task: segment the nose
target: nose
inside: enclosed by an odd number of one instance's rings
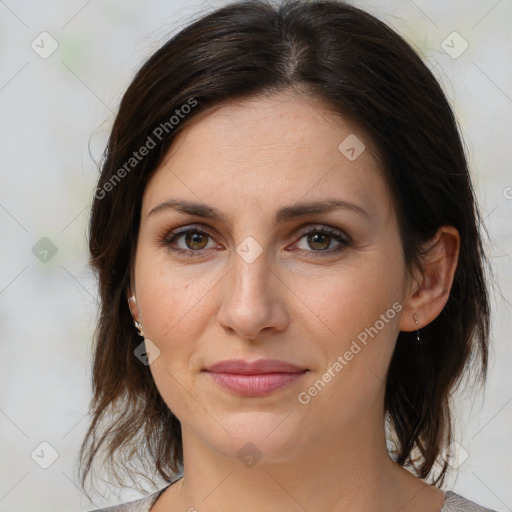
[[[237,254],[234,255],[234,261],[232,269],[224,279],[221,289],[222,299],[218,314],[218,321],[223,328],[247,340],[254,340],[261,339],[265,332],[267,337],[272,331],[279,332],[285,330],[289,322],[289,316],[285,305],[287,293],[292,295],[285,283],[269,265],[264,251],[257,259],[249,263]]]

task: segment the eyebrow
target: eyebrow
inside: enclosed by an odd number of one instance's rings
[[[277,224],[281,222],[288,221],[309,215],[327,213],[340,209],[345,209],[357,212],[369,218],[371,216],[361,206],[338,199],[326,199],[326,200],[295,204],[283,207],[278,210],[274,217],[274,223]],[[229,225],[229,220],[223,213],[216,209],[203,203],[195,202],[179,199],[169,199],[154,207],[148,214],[148,217],[160,212],[168,210],[173,210],[192,215],[202,217]]]

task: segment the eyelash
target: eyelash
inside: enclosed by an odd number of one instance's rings
[[[299,250],[299,252],[305,252],[307,257],[324,257],[333,255],[338,253],[350,245],[350,239],[347,235],[343,236],[339,230],[323,225],[316,227],[307,226],[299,231],[299,238],[297,242],[306,236],[319,233],[329,235],[341,244],[334,249],[314,251],[314,250],[309,251]],[[208,232],[198,227],[189,226],[189,227],[172,231],[164,236],[160,241],[160,245],[168,247],[179,256],[188,257],[200,257],[211,249],[192,250],[194,249],[179,249],[172,246],[176,240],[189,233],[197,233],[212,238],[214,237]]]

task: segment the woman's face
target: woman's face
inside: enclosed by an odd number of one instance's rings
[[[339,439],[366,439],[383,426],[383,402],[387,369],[399,330],[402,306],[408,292],[401,241],[389,193],[370,152],[370,141],[355,127],[324,109],[321,103],[288,93],[223,104],[193,120],[177,137],[163,164],[155,173],[144,192],[135,266],[135,292],[144,334],[161,352],[149,366],[160,394],[182,425],[184,440],[235,457],[240,449],[280,461],[326,443],[332,448]],[[249,363],[264,359],[277,360],[294,366],[228,366],[214,371],[213,364],[234,359]]]

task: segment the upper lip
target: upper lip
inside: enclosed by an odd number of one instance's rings
[[[254,361],[248,361],[240,359],[232,359],[216,363],[206,368],[206,371],[216,373],[251,374],[282,373],[301,373],[308,370],[288,362],[272,359],[261,359]]]

